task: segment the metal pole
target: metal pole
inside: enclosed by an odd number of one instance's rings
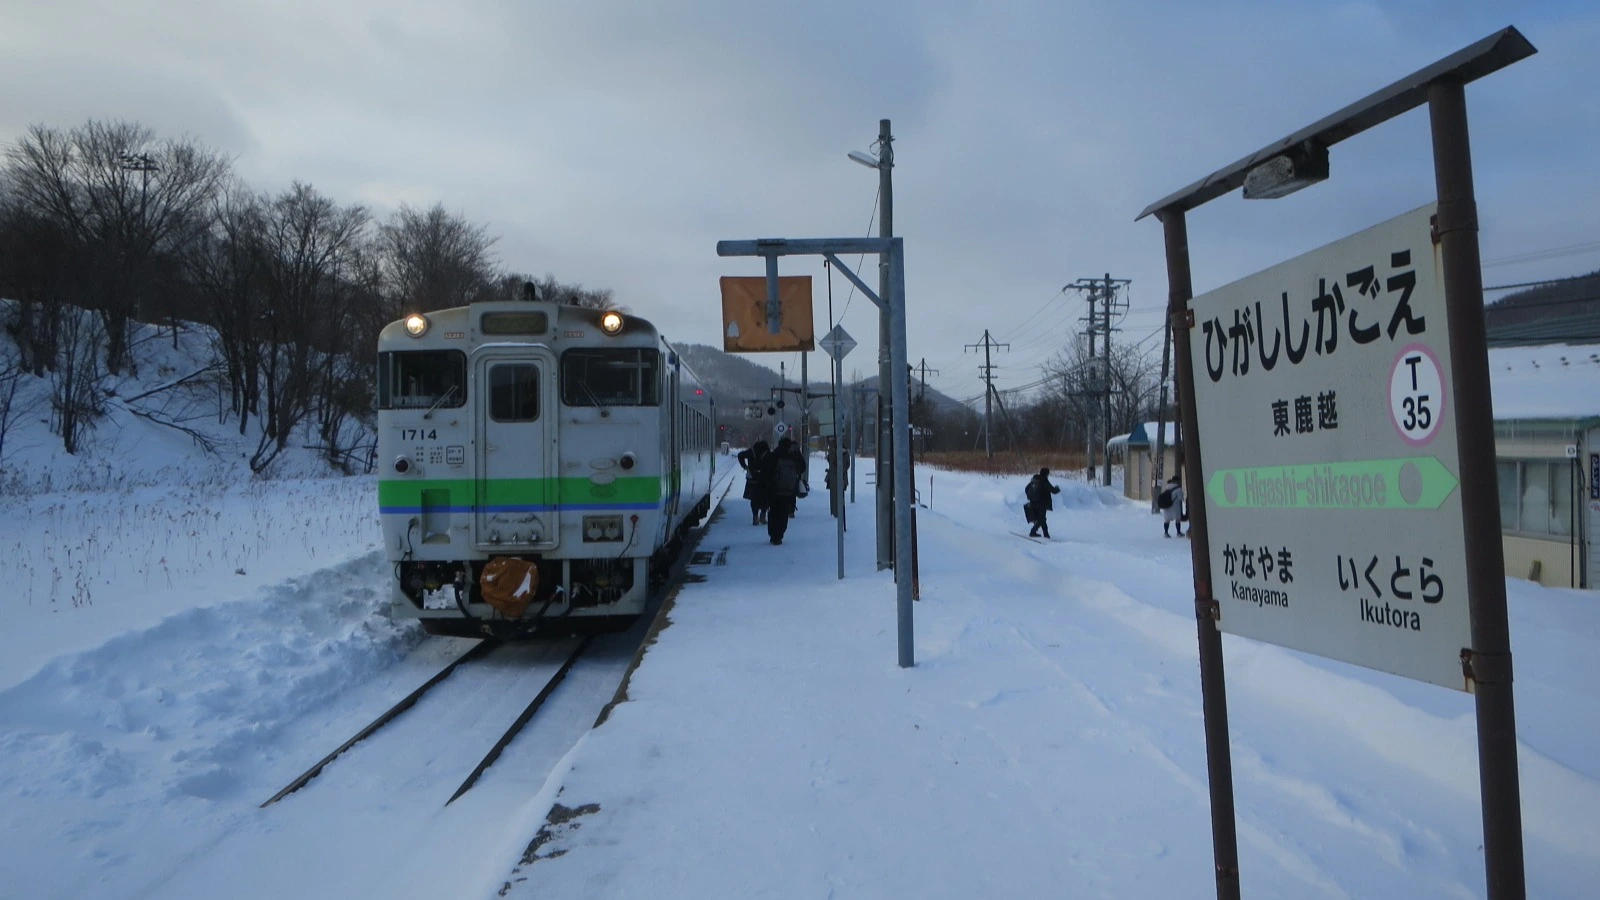
[[[1096,315],[1095,311],[1096,291],[1092,285],[1088,292],[1089,316],[1087,370],[1094,381],[1093,389],[1090,393],[1089,406],[1086,416],[1087,444],[1087,470],[1086,481],[1091,485],[1095,482],[1096,459],[1096,422],[1094,394],[1099,390],[1099,376],[1095,374],[1095,347]]]
[[[850,503],[854,503],[856,499],[856,463],[862,451],[860,398],[859,385],[852,385],[852,395],[850,409],[850,433],[853,443],[854,451],[851,455],[850,466]]]
[[[990,347],[990,336],[987,328],[984,337],[985,367],[984,365],[986,389],[985,398],[984,439],[986,458],[992,459],[992,446],[991,442],[992,422],[992,397],[993,393],[991,356]]]
[[[1103,300],[1103,357],[1102,376],[1104,380],[1102,397],[1103,413],[1102,443],[1109,442],[1111,435],[1111,381],[1110,376],[1111,352],[1112,311],[1113,285],[1111,275],[1107,272],[1104,277],[1105,289]],[[1107,486],[1111,485],[1111,464],[1109,447],[1103,447],[1103,485]]]
[[[801,385],[800,438],[799,443],[803,454],[809,459],[809,432],[810,422],[809,409],[810,397],[808,383],[808,361],[809,353],[802,351],[800,355],[801,367]]]
[[[1519,900],[1526,896],[1510,643],[1507,616],[1489,372],[1487,358],[1477,217],[1463,82],[1453,78],[1434,81],[1427,89],[1438,203],[1435,233],[1440,243],[1455,397],[1455,427],[1459,450],[1459,475],[1467,566],[1467,590],[1473,647],[1463,653],[1474,683],[1487,889],[1490,900]]]
[[[844,561],[845,511],[843,483],[844,474],[843,459],[844,436],[843,421],[839,400],[842,375],[842,359],[836,356],[833,360],[833,380],[832,423],[834,451],[833,476],[829,494],[836,518],[838,579],[842,580],[845,576]]]
[[[1184,478],[1191,517],[1190,537],[1212,825],[1217,897],[1221,900],[1238,900],[1240,892],[1234,798],[1221,635],[1216,624],[1218,606],[1213,594],[1206,509],[1203,493],[1201,451],[1198,430],[1191,428],[1184,440]],[[1180,423],[1196,422],[1196,401],[1187,319],[1192,287],[1185,215],[1181,210],[1167,209],[1157,213],[1163,225],[1169,284],[1168,327],[1172,330],[1176,353]]]
[[[1164,331],[1157,423],[1157,432],[1154,443],[1155,449],[1155,457],[1152,464],[1153,480],[1150,500],[1152,513],[1159,512],[1158,497],[1165,484],[1165,466],[1164,462],[1165,444],[1165,422],[1172,338],[1172,331],[1169,327]]]
[[[892,319],[891,365],[897,376],[890,381],[892,430],[893,470],[895,481],[895,500],[901,507],[895,519],[895,557],[899,651],[899,666],[906,667],[914,666],[912,605],[913,599],[913,573],[912,495],[908,417],[908,379],[899,376],[907,367],[906,311],[903,248],[900,240],[895,238],[890,247],[891,291],[888,295]]]
[[[875,478],[877,503],[878,570],[894,565],[894,513],[892,439],[893,416],[884,416],[881,410],[893,392],[888,383],[895,378],[891,350],[892,313],[890,309],[891,268],[887,253],[879,256],[879,296],[884,302],[880,308],[879,387],[877,405],[880,410],[878,423]],[[888,238],[893,236],[892,170],[893,164],[892,138],[889,119],[881,119],[878,142],[878,163],[880,202],[880,237]]]

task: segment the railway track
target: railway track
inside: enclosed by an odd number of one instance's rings
[[[451,661],[409,694],[390,707],[260,805],[265,808],[296,792],[321,775],[326,767],[417,704],[424,696],[444,682],[459,668],[484,659],[504,645],[494,641],[483,640]],[[562,648],[563,659],[532,699],[505,730],[446,803],[452,802],[470,789],[528,722],[559,685],[590,643],[589,636],[546,642],[547,646]]]
[[[431,691],[450,680],[458,670],[480,664],[507,645],[493,640],[482,640],[453,659],[409,694],[391,706],[261,804],[260,809],[270,806],[301,789],[320,776],[329,765],[414,707]],[[554,651],[562,660],[534,696],[502,733],[444,805],[449,805],[472,788],[528,723],[562,682],[592,641],[592,635],[533,643]],[[733,480],[729,478],[722,486],[703,523],[690,531],[668,577],[655,591],[657,603],[681,585],[695,549],[714,517]]]

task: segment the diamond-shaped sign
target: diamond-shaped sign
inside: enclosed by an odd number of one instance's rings
[[[818,342],[822,349],[832,358],[836,360],[842,360],[851,350],[857,346],[857,342],[839,325],[835,325],[825,337]]]

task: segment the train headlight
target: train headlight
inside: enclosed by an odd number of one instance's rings
[[[406,456],[400,456],[395,459],[393,463],[393,467],[396,473],[403,475],[408,473],[412,467],[411,461]]]
[[[608,311],[603,313],[600,319],[600,326],[603,332],[609,335],[615,335],[622,329],[623,323],[623,318],[621,314],[615,311]]]
[[[420,337],[427,331],[430,323],[428,319],[424,315],[418,314],[411,314],[405,318],[404,323],[407,332],[413,337]]]
[[[634,454],[630,452],[622,455],[619,462],[620,466],[625,470],[629,470],[633,469],[636,463],[636,458]]]

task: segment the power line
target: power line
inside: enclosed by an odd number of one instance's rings
[[[1568,278],[1556,278],[1554,279],[1549,279],[1504,285],[1484,287],[1484,292],[1494,291],[1498,291],[1558,284],[1566,281],[1575,280]]]
[[[1031,321],[1046,310],[1058,299],[1065,293],[1066,288],[1063,288],[1045,301],[1042,305],[1010,331],[1000,337],[1002,340],[1010,338],[1027,326],[1027,323]]]
[[[1600,241],[1590,241],[1569,246],[1530,251],[1489,260],[1482,262],[1481,267],[1486,269],[1551,259],[1600,251]]]
[[[866,231],[869,237],[875,222],[881,197],[881,189],[875,196],[873,207]],[[849,308],[856,290],[854,282],[852,280],[851,289],[844,307],[841,311],[838,321],[842,321]],[[859,279],[860,268],[864,260],[865,252],[859,256],[854,272]]]

